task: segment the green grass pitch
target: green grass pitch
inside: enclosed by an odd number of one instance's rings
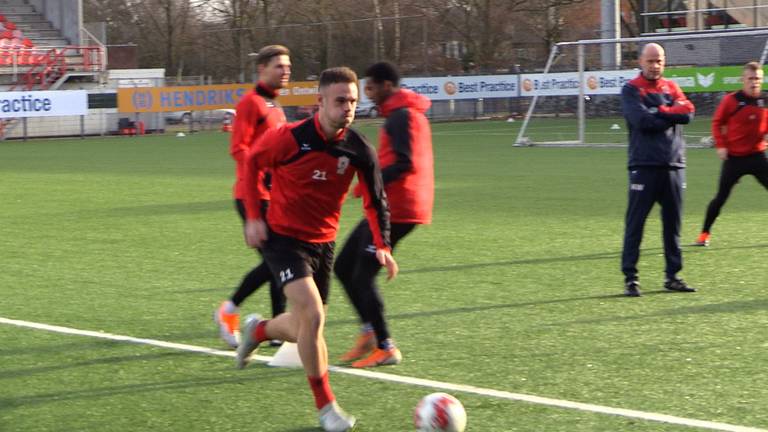
[[[701,291],[692,295],[662,293],[663,262],[658,209],[647,223],[640,266],[644,298],[623,298],[619,264],[626,199],[626,148],[513,148],[519,122],[435,123],[436,203],[433,225],[417,229],[396,252],[402,275],[383,286],[393,334],[405,357],[401,365],[376,369],[381,372],[599,405],[768,429],[768,297],[766,193],[751,177],[740,182],[714,227],[711,248],[685,248],[683,277]],[[231,199],[232,167],[225,133],[202,133],[180,138],[169,136],[0,143],[0,317],[224,349],[211,322],[211,312],[258,259],[245,247]],[[0,431],[315,431],[317,422],[305,376],[300,370],[277,369],[258,364],[236,371],[232,359],[121,342],[52,333],[0,324]],[[534,431],[692,431],[691,427],[453,392],[467,408],[469,432]],[[341,405],[359,418],[358,431],[410,431],[413,407],[422,396],[435,390],[334,373],[330,379]],[[715,187],[720,166],[712,150],[691,150],[689,154],[683,235],[684,244],[694,241]],[[326,333],[332,362],[352,344],[358,327],[339,284],[334,281]],[[339,242],[361,216],[361,201],[350,198],[345,206]],[[268,290],[260,290],[244,304],[244,312],[269,312]],[[376,122],[360,126],[375,143]],[[706,131],[705,119],[690,127]]]

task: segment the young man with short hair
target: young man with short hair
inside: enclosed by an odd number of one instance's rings
[[[236,209],[244,223],[246,216],[243,201],[247,184],[244,179],[245,171],[245,156],[255,141],[268,130],[285,123],[286,119],[282,109],[276,101],[279,90],[287,85],[291,72],[290,51],[282,45],[268,45],[259,50],[256,60],[259,76],[259,80],[253,89],[247,92],[236,106],[236,113],[230,147],[230,154],[236,162],[236,181],[233,188]],[[245,276],[239,286],[229,299],[222,302],[214,313],[214,320],[219,328],[220,337],[231,347],[236,348],[239,342],[239,307],[243,301],[265,283],[269,281],[273,317],[285,311],[285,300],[282,291],[274,281],[266,262],[262,262]],[[269,175],[262,172],[257,180],[261,193],[260,205],[265,210],[269,203]],[[281,341],[274,341],[272,345],[279,345]]]
[[[327,299],[341,206],[354,176],[360,181],[364,207],[371,227],[378,261],[387,268],[390,279],[397,274],[397,264],[391,255],[389,213],[380,170],[374,150],[358,132],[350,129],[358,97],[357,76],[352,70],[343,67],[327,69],[319,77],[319,110],[313,117],[268,131],[250,150],[246,163],[246,184],[251,184],[261,170],[272,169],[271,203],[265,219],[259,208],[260,189],[252,187],[246,189],[245,204],[247,215],[245,234],[246,242],[253,247],[261,247],[266,261],[283,289],[291,310],[270,320],[262,320],[256,315],[246,318],[242,333],[242,342],[237,352],[237,366],[243,369],[260,343],[270,339],[278,339],[297,343],[299,354],[313,394],[321,425],[325,431],[347,431],[355,425],[355,418],[345,413],[336,402],[328,379],[328,355],[323,333],[325,318],[324,305]]]
[[[715,140],[715,146],[718,157],[723,161],[717,194],[708,205],[702,230],[695,245],[709,246],[711,228],[734,187],[743,176],[752,175],[768,190],[768,162],[765,151],[766,147],[765,135],[768,131],[768,119],[761,91],[764,73],[759,63],[751,62],[744,66],[742,74],[743,85],[741,90],[726,95],[720,103],[712,120],[712,134]]]
[[[366,70],[365,93],[377,106],[385,121],[380,130],[378,155],[391,215],[391,242],[393,248],[418,225],[431,223],[434,194],[434,183],[431,129],[425,114],[431,104],[429,99],[412,91],[399,88],[400,76],[395,66],[384,61],[371,66]],[[354,347],[342,357],[342,361],[353,361],[352,366],[358,368],[397,364],[402,361],[402,354],[391,339],[384,313],[383,300],[375,279],[382,266],[374,256],[373,237],[367,220],[363,219],[348,238],[334,266],[335,271],[363,323],[362,329]]]

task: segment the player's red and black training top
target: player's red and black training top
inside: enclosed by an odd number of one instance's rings
[[[273,232],[311,243],[321,243],[335,240],[338,229],[340,209],[355,174],[363,185],[363,203],[377,248],[390,249],[390,226],[389,211],[380,171],[374,148],[356,130],[344,129],[334,140],[325,140],[316,115],[311,118],[268,130],[248,152],[245,180],[249,185],[261,169],[272,169],[271,203],[267,213],[267,220]],[[244,199],[248,220],[261,218],[259,202],[262,197],[258,188],[248,187]]]
[[[233,188],[233,195],[235,199],[244,199],[246,184],[244,180],[244,164],[247,151],[259,137],[267,130],[285,123],[286,119],[282,109],[274,100],[278,92],[259,81],[255,88],[247,92],[236,106],[236,112],[230,146],[230,153],[236,162],[236,181]],[[269,194],[264,181],[264,172],[258,179],[257,185],[262,189],[262,199],[269,200]]]
[[[726,95],[718,106],[712,121],[712,134],[715,140],[715,147],[727,149],[729,155],[736,156],[746,156],[764,151],[766,147],[765,135],[768,131],[768,119],[762,98],[751,98],[742,91],[737,91]]]
[[[431,222],[434,194],[434,174],[431,130],[428,120],[424,114],[432,104],[428,98],[406,89],[401,89],[389,97],[380,107],[381,114],[387,119],[380,131],[379,161],[382,167],[382,174],[391,212],[391,222],[398,223],[427,224]]]

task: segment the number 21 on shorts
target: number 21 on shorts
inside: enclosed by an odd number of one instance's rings
[[[286,269],[279,272],[279,276],[282,283],[284,283],[294,278],[294,275],[290,268]]]

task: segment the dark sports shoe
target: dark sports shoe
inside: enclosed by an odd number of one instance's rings
[[[640,297],[641,295],[639,281],[633,280],[625,283],[624,295],[630,297]]]
[[[670,279],[664,282],[664,288],[670,291],[681,292],[696,292],[697,290],[696,288],[688,286],[682,279],[674,278],[676,279]]]

